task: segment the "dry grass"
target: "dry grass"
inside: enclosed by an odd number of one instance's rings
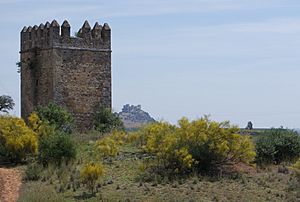
[[[214,178],[194,175],[184,178],[171,179],[155,175],[149,175],[147,183],[141,171],[142,157],[136,148],[128,145],[122,147],[118,156],[109,163],[106,164],[106,170],[105,177],[98,182],[98,191],[95,197],[88,194],[85,188],[81,186],[74,189],[69,181],[70,174],[76,167],[80,167],[80,160],[70,168],[65,168],[61,175],[67,179],[58,178],[56,170],[52,176],[50,171],[48,171],[49,178],[42,181],[24,183],[19,201],[93,201],[240,201],[297,201],[297,184],[294,183],[293,177],[289,174],[278,173],[277,169],[269,169],[256,171],[256,169],[240,166],[239,169],[248,171],[242,174],[227,176],[221,176]],[[89,146],[87,142],[85,145],[81,145],[79,158],[87,158],[89,150]]]

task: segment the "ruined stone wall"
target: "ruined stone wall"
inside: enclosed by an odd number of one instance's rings
[[[110,27],[105,23],[103,27],[97,23],[92,30],[86,21],[78,33],[79,37],[70,37],[70,25],[66,20],[60,28],[56,20],[51,23],[42,24],[38,27],[36,26],[23,29],[21,33],[21,114],[24,119],[39,105],[45,105],[52,101],[68,109],[74,116],[79,130],[85,130],[91,127],[93,113],[98,106],[111,107],[111,52]]]

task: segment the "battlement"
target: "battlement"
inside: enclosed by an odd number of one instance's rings
[[[39,26],[35,25],[32,27],[24,27],[21,32],[21,52],[30,51],[34,49],[42,49],[57,48],[68,49],[72,48],[77,49],[83,49],[109,51],[111,50],[111,30],[108,24],[100,25],[96,22],[92,30],[88,22],[89,21],[85,21],[82,27],[77,33],[76,36],[71,36],[71,27],[69,23],[65,20],[60,27],[56,20],[54,20],[50,23],[46,21],[45,26],[42,22]]]

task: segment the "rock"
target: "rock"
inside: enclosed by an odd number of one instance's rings
[[[134,130],[139,128],[144,125],[149,123],[156,122],[155,119],[150,116],[148,112],[143,111],[141,105],[137,105],[137,106],[127,104],[123,106],[122,111],[118,113],[119,116],[122,120],[126,129],[129,130]]]

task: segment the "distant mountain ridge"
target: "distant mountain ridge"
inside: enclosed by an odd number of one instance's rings
[[[149,113],[143,110],[142,109],[141,105],[137,105],[137,106],[127,104],[123,106],[122,111],[118,113],[119,116],[122,120],[126,129],[129,130],[134,130],[140,128],[140,127],[149,123],[156,122],[156,120],[149,115]]]

